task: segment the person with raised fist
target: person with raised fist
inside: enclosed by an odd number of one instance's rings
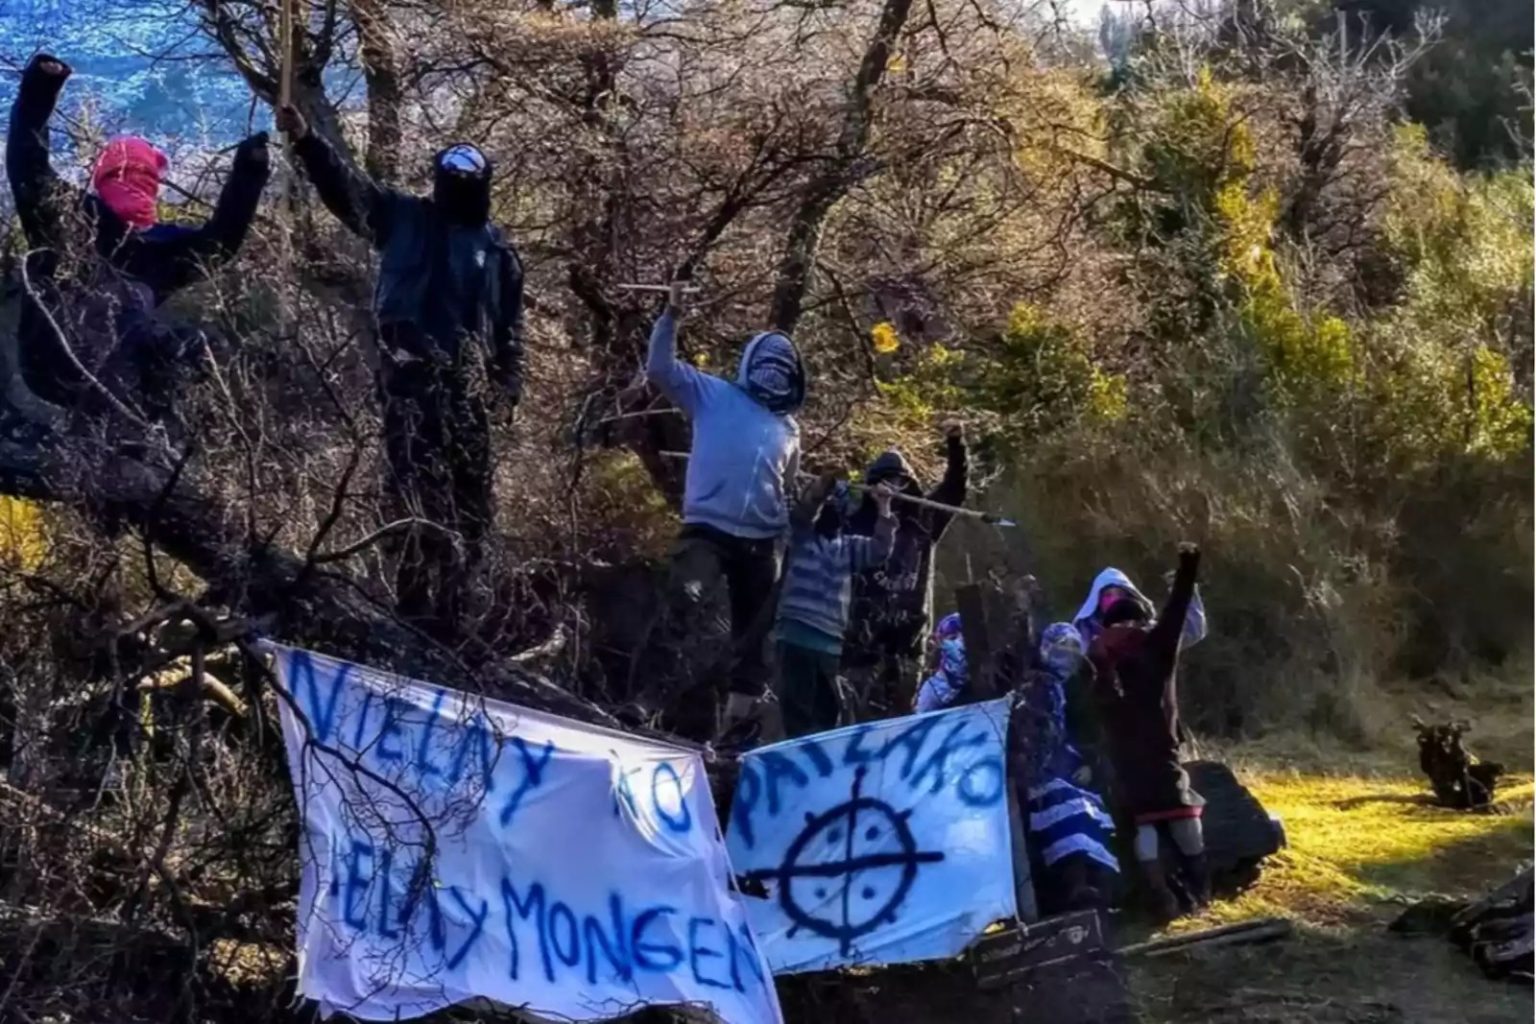
[[[673,550],[666,599],[656,614],[631,667],[632,700],[620,713],[627,722],[646,722],[675,711],[684,717],[673,723],[687,733],[707,733],[715,726],[714,701],[697,700],[689,650],[706,631],[705,614],[723,588],[729,607],[731,643],[728,671],[703,681],[712,685],[728,675],[723,718],[724,733],[753,727],[768,680],[765,642],[772,615],[782,545],[790,525],[789,493],[798,473],[800,430],[794,415],[806,398],[806,371],[791,337],[774,329],[757,333],[746,343],[734,379],[707,373],[676,356],[677,331],[686,311],[687,285],[673,282],[667,307],[652,328],[646,364],[647,379],[691,420],[693,429],[682,504],[683,525]]]
[[[349,163],[290,105],[277,110],[276,122],[325,206],[348,228],[378,250],[380,269],[374,295],[379,376],[388,469],[383,487],[395,518],[421,521],[404,532],[397,548],[396,605],[400,615],[448,641],[459,634],[463,593],[479,559],[493,516],[488,379],[513,407],[522,397],[523,265],[514,247],[490,220],[494,164],[476,145],[462,141],[441,149],[432,160],[432,194],[420,197],[382,185]]]
[[[1181,909],[1162,858],[1161,841],[1164,836],[1172,842],[1185,895],[1193,907],[1209,901],[1209,877],[1201,822],[1204,799],[1192,789],[1180,757],[1181,738],[1177,678],[1181,640],[1197,580],[1201,552],[1194,544],[1182,544],[1170,594],[1162,610],[1153,618],[1144,599],[1128,593],[1104,608],[1100,628],[1087,654],[1097,674],[1093,684],[1113,773],[1114,798],[1135,826],[1135,854],[1147,886],[1153,912],[1160,918],[1172,919]]]
[[[864,712],[872,717],[904,711],[914,694],[933,611],[934,550],[954,517],[954,513],[901,501],[896,505],[897,533],[887,558],[856,575],[848,641],[843,654],[843,670]],[[865,473],[866,486],[884,484],[899,494],[953,506],[963,506],[968,492],[968,452],[962,424],[957,420],[944,422],[945,470],[940,482],[925,492],[908,460],[897,450],[886,451],[872,462]],[[853,536],[872,536],[879,519],[869,490],[851,515],[846,529]]]
[[[184,366],[198,357],[205,343],[201,332],[162,324],[154,312],[175,291],[204,279],[211,269],[235,256],[247,235],[270,173],[267,133],[254,134],[236,146],[233,163],[211,216],[198,227],[161,222],[158,198],[169,164],[167,156],[144,138],[125,136],[111,139],[95,161],[87,191],[66,183],[52,167],[49,123],[71,68],[55,56],[39,53],[26,65],[11,113],[6,146],[6,170],[29,251],[24,267],[24,297],[18,329],[19,367],[25,384],[36,397],[67,409],[125,408],[150,421],[169,412],[170,392]]]

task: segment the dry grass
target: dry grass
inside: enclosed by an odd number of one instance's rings
[[[1499,814],[1472,814],[1435,807],[1401,754],[1379,753],[1368,759],[1357,757],[1342,774],[1328,774],[1251,758],[1240,773],[1268,809],[1284,818],[1291,847],[1272,861],[1254,889],[1176,927],[1185,930],[1267,915],[1289,916],[1297,926],[1296,936],[1281,945],[1199,953],[1143,963],[1134,970],[1133,981],[1149,1021],[1266,1022],[1320,1021],[1359,1024],[1528,1021],[1533,1017],[1531,988],[1488,981],[1442,937],[1406,938],[1387,933],[1386,925],[1410,902],[1432,893],[1468,898],[1509,877],[1518,862],[1532,858],[1532,780],[1529,774],[1513,778]],[[1530,718],[1522,724],[1528,745]]]
[[[1276,858],[1258,885],[1235,901],[1219,904],[1209,915],[1221,922],[1271,914],[1285,915],[1309,926],[1324,928],[1366,924],[1377,919],[1383,906],[1392,907],[1427,894],[1472,895],[1504,877],[1515,862],[1531,857],[1533,784],[1529,775],[1515,780],[1504,801],[1503,814],[1472,814],[1435,807],[1421,781],[1406,778],[1309,776],[1293,772],[1249,775],[1246,781],[1268,810],[1283,817],[1291,847]]]

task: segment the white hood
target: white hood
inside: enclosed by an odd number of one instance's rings
[[[1151,608],[1152,604],[1139,590],[1125,573],[1115,568],[1109,567],[1100,572],[1093,582],[1087,598],[1074,617],[1073,624],[1080,625],[1083,621],[1092,617],[1097,610],[1100,597],[1104,589],[1111,586],[1119,587],[1138,598]]]

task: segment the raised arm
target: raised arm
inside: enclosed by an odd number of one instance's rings
[[[12,107],[6,146],[6,169],[17,211],[28,244],[33,247],[50,247],[58,245],[62,208],[79,199],[78,191],[61,180],[51,166],[49,122],[64,84],[73,71],[68,65],[48,54],[35,55],[23,72],[17,96]]]
[[[678,360],[676,356],[677,323],[681,316],[681,308],[671,302],[654,325],[649,342],[646,369],[647,379],[691,417],[697,411],[706,392],[717,383],[718,379]],[[786,491],[794,487],[793,478],[785,481]]]
[[[868,537],[848,536],[847,540],[851,567],[854,572],[860,572],[883,564],[889,557],[893,548],[898,524],[897,518],[892,513],[890,492],[882,485],[877,485],[872,492],[876,503],[878,514],[873,534]]]
[[[241,247],[255,218],[261,195],[270,176],[270,162],[267,133],[263,132],[245,139],[236,149],[233,164],[212,214],[200,228],[180,235],[158,247],[154,258],[162,267],[148,269],[160,271],[162,293],[184,286],[218,264],[231,259]]]
[[[321,137],[311,131],[302,115],[294,107],[282,107],[277,114],[277,126],[293,140],[293,150],[324,205],[353,232],[373,243],[376,248],[382,248],[387,240],[390,223],[390,213],[396,193],[378,184],[366,174],[352,167]]]
[[[965,441],[963,426],[958,421],[945,424],[946,462],[945,472],[939,483],[928,495],[930,500],[952,505],[962,505],[967,497],[968,473],[968,449]]]
[[[1180,545],[1178,569],[1175,574],[1170,595],[1148,637],[1147,643],[1151,648],[1171,655],[1176,652],[1195,590],[1201,553],[1196,545],[1186,543]]]
[[[523,327],[523,297],[524,279],[522,263],[515,250],[508,244],[501,249],[502,265],[500,280],[501,297],[498,322],[493,326],[493,367],[496,379],[514,405],[520,400],[522,388],[522,371],[524,356]]]
[[[1184,622],[1181,637],[1182,646],[1186,648],[1191,647],[1205,639],[1208,633],[1208,621],[1199,588],[1195,586]]]

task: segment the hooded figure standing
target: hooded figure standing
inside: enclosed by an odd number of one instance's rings
[[[856,575],[851,622],[843,660],[843,670],[861,706],[903,711],[910,700],[923,654],[922,645],[932,615],[933,551],[953,518],[953,513],[897,501],[897,533],[889,556],[879,565]],[[968,454],[961,423],[945,424],[946,470],[940,483],[925,495],[912,468],[900,451],[886,451],[869,466],[864,479],[867,485],[886,484],[895,492],[960,507],[967,497]],[[866,491],[864,500],[850,518],[845,530],[852,536],[873,536],[879,518],[870,491]]]
[[[1125,573],[1115,567],[1106,567],[1093,581],[1087,597],[1075,616],[1072,625],[1078,630],[1085,651],[1091,650],[1095,641],[1104,630],[1104,617],[1109,609],[1123,599],[1139,607],[1144,618],[1151,620],[1155,607]],[[1106,782],[1112,785],[1098,706],[1091,695],[1082,687],[1070,687],[1068,691],[1067,719],[1072,736],[1087,759]],[[1195,646],[1208,635],[1208,621],[1197,585],[1191,595],[1179,635],[1180,650]],[[1186,738],[1181,721],[1178,725],[1180,742]]]
[[[374,300],[379,374],[388,467],[385,489],[396,516],[428,521],[406,533],[396,579],[398,612],[448,637],[457,631],[461,599],[492,522],[492,482],[487,379],[495,381],[514,406],[521,395],[523,268],[517,253],[490,220],[492,164],[476,146],[456,143],[434,157],[432,196],[420,197],[384,187],[348,165],[323,138],[311,132],[297,109],[283,107],[276,118],[323,202],[349,229],[372,243],[381,258]]]
[[[1095,671],[1094,689],[1113,773],[1113,797],[1135,824],[1135,853],[1156,915],[1167,920],[1177,915],[1180,907],[1162,858],[1163,838],[1171,840],[1184,890],[1194,906],[1208,902],[1210,883],[1201,822],[1204,799],[1192,789],[1180,757],[1181,733],[1176,675],[1183,631],[1196,587],[1200,557],[1198,547],[1183,543],[1169,598],[1154,620],[1145,604],[1129,594],[1117,597],[1100,616],[1101,628],[1087,652]]]
[[[635,663],[635,680],[644,682],[626,714],[640,720],[668,710],[671,697],[690,686],[684,650],[702,625],[698,618],[723,580],[729,599],[733,663],[724,719],[727,727],[746,718],[766,688],[765,638],[779,567],[780,542],[789,528],[787,488],[797,477],[799,462],[799,427],[793,415],[804,403],[806,384],[802,361],[790,337],[773,331],[756,334],[744,348],[735,382],[712,376],[676,358],[677,323],[683,314],[683,287],[674,283],[666,308],[651,333],[646,369],[648,379],[692,421],[693,432],[683,499],[683,526],[673,550],[668,599]],[[703,718],[690,708],[689,718]]]
[[[158,198],[169,160],[141,137],[120,137],[109,142],[92,170],[90,191],[82,191],[64,182],[52,168],[49,123],[71,68],[53,55],[37,54],[25,68],[11,114],[6,146],[6,169],[20,222],[30,250],[25,261],[26,283],[17,334],[21,377],[33,395],[64,408],[100,412],[113,404],[80,370],[80,366],[122,404],[152,420],[168,414],[179,371],[200,355],[205,342],[201,332],[159,323],[154,311],[175,291],[203,279],[214,266],[233,257],[246,237],[270,173],[266,132],[242,140],[211,217],[199,228],[158,222]]]

